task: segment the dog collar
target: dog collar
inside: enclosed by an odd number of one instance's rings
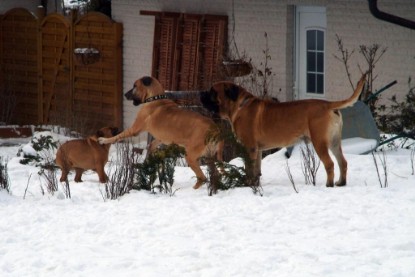
[[[240,102],[239,109],[243,107],[247,104],[248,100],[250,100],[250,97],[245,97],[241,103]]]
[[[145,99],[144,103],[152,102],[153,101],[162,99],[166,99],[169,97],[166,95],[155,95],[157,96],[150,97],[146,99]]]

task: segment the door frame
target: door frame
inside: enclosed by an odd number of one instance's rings
[[[312,98],[323,99],[326,97],[326,77],[326,67],[327,61],[326,44],[327,23],[326,8],[325,6],[295,6],[294,21],[294,29],[295,33],[294,40],[294,74],[293,78],[294,80],[293,97],[295,100]],[[304,72],[305,68],[300,68],[300,60],[302,57],[300,51],[300,45],[301,41],[300,34],[300,13],[320,13],[324,14],[324,26],[318,25],[314,26],[310,24],[309,28],[310,27],[314,27],[314,29],[323,30],[324,32],[324,87],[323,94],[300,92],[300,79],[306,80],[306,76],[302,76],[302,74],[307,74]]]

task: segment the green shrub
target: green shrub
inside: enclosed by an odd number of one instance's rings
[[[405,97],[404,101],[399,102],[396,96],[392,96],[389,100],[393,103],[388,107],[384,106],[381,107],[382,114],[379,118],[379,127],[384,133],[399,135],[403,137],[407,137],[415,139],[415,86],[412,86],[411,81],[411,77],[408,80],[408,86],[409,90],[407,95]]]
[[[184,157],[185,153],[184,148],[174,144],[170,144],[149,154],[143,163],[135,165],[136,173],[136,182],[133,187],[133,189],[143,190],[147,190],[155,193],[155,189],[162,193],[166,193],[172,196],[174,193],[173,189],[175,165],[178,159]],[[154,184],[158,177],[159,185]]]
[[[31,141],[32,148],[35,150],[36,154],[34,155],[30,153],[24,153],[22,149],[18,150],[17,156],[23,155],[23,157],[20,161],[20,163],[26,165],[28,164],[43,168],[47,168],[54,167],[53,157],[55,156],[51,152],[55,149],[57,149],[57,142],[53,140],[53,137],[49,135],[45,136],[41,135],[39,138],[35,137],[32,138]]]

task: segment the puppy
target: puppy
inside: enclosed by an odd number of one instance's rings
[[[110,145],[100,145],[98,142],[98,137],[111,137],[118,134],[118,128],[112,127],[104,127],[97,131],[96,134],[85,139],[79,139],[68,141],[60,146],[57,152],[55,161],[62,171],[60,182],[67,181],[67,176],[70,170],[74,169],[76,173],[75,182],[82,182],[81,178],[84,171],[89,169],[96,171],[99,177],[99,181],[102,183],[108,182],[108,178],[104,170],[104,166],[107,164]]]
[[[347,162],[343,155],[341,146],[342,124],[342,117],[340,110],[353,105],[357,100],[364,86],[366,74],[363,74],[352,96],[345,100],[333,102],[313,99],[281,103],[269,100],[263,100],[253,95],[243,88],[231,82],[219,82],[213,85],[210,91],[202,92],[201,101],[204,107],[229,121],[236,136],[247,149],[254,164],[250,170],[258,184],[261,173],[260,164],[263,150],[290,146],[302,139],[312,142],[317,154],[325,167],[327,175],[326,187],[334,186],[334,164],[329,154],[330,149],[334,155],[340,168],[340,177],[336,186],[346,186]]]
[[[193,188],[198,189],[207,179],[200,167],[199,160],[202,156],[212,156],[218,153],[218,159],[222,161],[223,140],[217,139],[220,135],[220,131],[213,120],[198,113],[188,110],[180,108],[176,103],[165,95],[164,89],[158,80],[154,78],[146,76],[139,79],[134,83],[134,87],[125,94],[126,99],[133,101],[133,104],[140,107],[133,125],[114,137],[108,138],[101,137],[97,140],[102,144],[114,143],[122,139],[136,135],[143,131],[148,132],[157,140],[151,148],[155,148],[158,143],[168,144],[175,143],[185,148],[186,154],[185,158],[189,166],[196,175],[197,181]]]

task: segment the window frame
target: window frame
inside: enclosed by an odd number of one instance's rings
[[[325,63],[326,59],[325,60],[326,46],[326,38],[325,40],[326,34],[325,29],[313,27],[306,29],[306,56],[305,54],[306,60],[305,72],[306,76],[306,94],[316,96],[325,96],[325,83],[326,67]],[[315,49],[308,49],[308,32],[311,31],[315,32]],[[308,82],[309,74],[313,74],[315,79],[314,82],[314,88],[315,92],[309,91]],[[309,70],[309,53],[315,54],[314,71]],[[323,35],[323,41],[322,50],[318,50],[318,35],[320,31]],[[318,70],[318,53],[322,53],[323,58],[322,65],[323,70],[321,71]],[[322,76],[322,91],[320,92],[317,91],[318,85],[318,75]]]

